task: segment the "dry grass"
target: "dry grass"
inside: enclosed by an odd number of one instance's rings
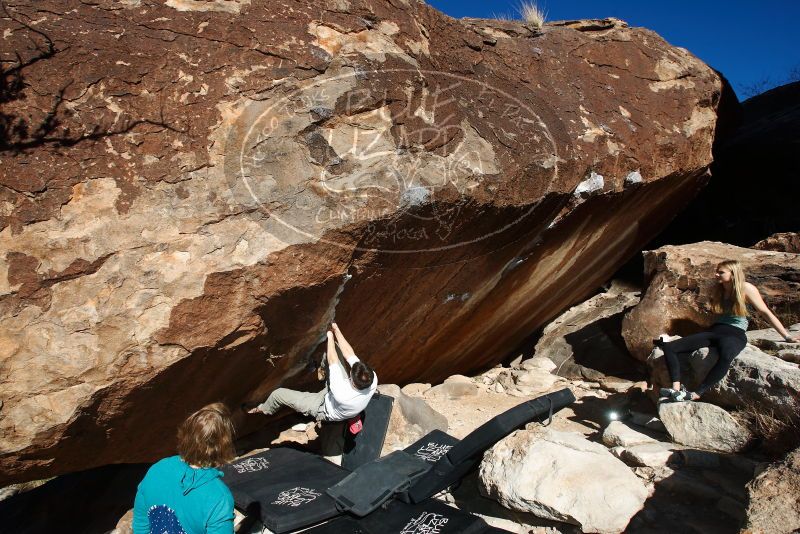
[[[541,28],[545,22],[546,14],[544,10],[538,6],[535,0],[524,0],[520,5],[519,10],[521,17],[525,22],[534,26],[537,28]]]
[[[768,411],[753,404],[746,404],[738,414],[743,417],[748,427],[760,441],[762,450],[772,456],[779,457],[800,445],[800,418],[799,414],[778,413],[772,410]]]

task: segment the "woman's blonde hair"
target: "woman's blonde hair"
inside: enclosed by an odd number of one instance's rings
[[[224,404],[219,402],[207,405],[189,416],[180,426],[178,430],[178,452],[182,459],[192,465],[200,467],[219,467],[235,458],[234,437],[234,427],[229,410]]]
[[[745,277],[743,269],[738,260],[726,260],[721,262],[717,265],[717,269],[723,268],[729,270],[732,274],[732,280],[731,305],[730,312],[738,316],[748,316],[744,291],[745,285]],[[724,290],[722,284],[717,284],[714,295],[713,302],[713,311],[718,314],[725,313],[723,308]]]

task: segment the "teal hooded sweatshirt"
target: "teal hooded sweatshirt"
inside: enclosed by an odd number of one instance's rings
[[[151,534],[151,520],[159,526],[159,534],[163,531],[181,533],[180,529],[187,534],[233,534],[234,502],[231,493],[222,480],[223,472],[213,468],[192,468],[177,455],[163,459],[151,466],[138,488],[134,504],[133,529],[134,534]],[[172,522],[172,527],[166,528],[162,525]],[[180,526],[174,525],[176,518]]]

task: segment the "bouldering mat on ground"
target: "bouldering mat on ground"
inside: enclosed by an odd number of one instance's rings
[[[379,458],[384,442],[388,427],[394,401],[392,397],[376,392],[370,400],[369,404],[362,414],[363,429],[353,436],[345,427],[345,442],[342,463],[342,467],[352,471],[366,463]]]
[[[231,490],[237,507],[245,511],[248,515],[257,514],[265,526],[277,534],[303,528],[336,516],[339,512],[334,501],[325,491],[345,478],[349,472],[317,455],[290,448],[279,447],[251,456],[237,460],[223,467],[224,481]]]
[[[430,499],[418,504],[408,504],[397,501],[390,501],[370,515],[360,519],[344,516],[306,531],[315,534],[468,534],[501,533],[505,531],[488,526],[481,518],[449,506],[435,499]]]
[[[403,451],[397,450],[384,457],[362,465],[338,484],[328,489],[327,493],[335,500],[339,509],[361,517],[368,515],[400,491],[407,490],[413,482],[431,468],[430,464]]]

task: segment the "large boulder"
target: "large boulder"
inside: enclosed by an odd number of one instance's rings
[[[45,0],[10,4],[1,20],[4,87],[1,127],[0,220],[0,485],[109,463],[150,461],[174,451],[176,426],[189,412],[218,399],[235,406],[264,398],[275,386],[308,387],[305,370],[335,317],[356,348],[386,382],[430,381],[491,366],[557,313],[589,295],[662,228],[706,181],[722,88],[720,78],[697,58],[648,31],[614,20],[550,24],[540,30],[519,21],[453,20],[422,2],[328,1],[171,0],[166,2]],[[240,416],[240,433],[248,433],[264,419]]]
[[[546,358],[554,363],[559,376],[581,379],[602,380],[608,375],[620,377],[635,375],[637,361],[631,359],[620,332],[623,314],[639,302],[640,289],[615,280],[608,289],[569,309],[547,325],[536,345],[534,352],[534,359]]]
[[[800,449],[796,449],[788,455],[783,461],[770,465],[747,485],[748,497],[748,504],[746,514],[747,518],[744,532],[756,534],[780,534],[800,531],[800,471]]]
[[[480,467],[481,494],[496,500],[509,509],[534,514],[539,517],[580,525],[582,532],[595,532],[610,533],[623,531],[632,517],[641,509],[649,494],[641,480],[622,462],[616,458],[603,446],[589,441],[580,434],[530,426],[524,430],[518,431],[499,442],[486,453]]]
[[[751,248],[762,250],[780,251],[781,252],[800,253],[800,233],[792,232],[784,232],[775,234],[754,244]]]
[[[714,318],[710,305],[715,283],[714,274],[716,265],[724,259],[737,259],[742,263],[748,281],[756,285],[767,303],[786,326],[800,321],[800,254],[753,250],[715,242],[701,242],[679,246],[665,246],[655,250],[644,252],[645,265],[646,291],[639,304],[627,313],[623,321],[623,336],[630,353],[639,360],[646,360],[653,347],[653,339],[663,333],[683,336],[701,331],[713,324]],[[750,317],[752,328],[764,328],[770,325],[758,314]]]

